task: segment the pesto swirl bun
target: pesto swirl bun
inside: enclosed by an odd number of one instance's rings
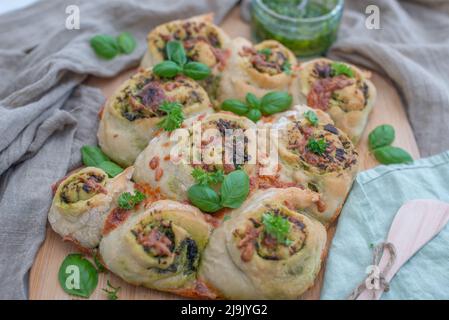
[[[146,205],[143,209],[135,214],[102,238],[100,246],[100,254],[107,268],[129,283],[155,289],[183,294],[188,294],[194,290],[196,275],[202,253],[208,241],[211,228],[200,211],[194,207],[169,200],[160,200]]]
[[[161,25],[151,31],[147,36],[148,49],[141,63],[142,67],[146,68],[150,67],[167,59],[166,52],[166,45],[168,41],[177,40],[182,42],[188,59],[192,61],[203,63],[212,69],[212,75],[200,82],[204,87],[208,93],[212,101],[216,98],[218,86],[221,80],[220,74],[226,66],[229,53],[229,37],[222,29],[213,24],[213,15],[209,14],[190,18],[185,20],[176,20]]]
[[[229,299],[296,299],[313,285],[315,278],[319,271],[326,242],[326,232],[324,226],[314,218],[316,211],[316,202],[319,198],[317,194],[310,191],[297,188],[278,189],[274,188],[256,192],[238,209],[232,211],[230,218],[214,231],[204,252],[200,268],[199,279],[215,290],[219,296]]]
[[[320,58],[308,62],[303,64],[300,73],[300,89],[302,96],[302,102],[315,109],[320,109],[328,113],[334,121],[336,126],[345,132],[355,144],[358,142],[368,121],[368,117],[374,105],[376,96],[376,90],[373,84],[369,79],[371,73],[363,71],[351,64],[336,62],[328,59]],[[341,70],[334,70],[336,64]]]
[[[104,110],[101,116],[98,137],[100,147],[111,159],[123,166],[128,166],[133,164],[137,156],[147,145],[158,129],[158,124],[166,113],[159,108],[165,102],[176,102],[182,105],[183,112],[186,117],[208,110],[212,110],[210,101],[204,89],[191,79],[181,76],[171,79],[164,79],[154,75],[150,68],[138,72],[123,84],[107,102]]]
[[[163,132],[151,140],[147,147],[138,157],[135,163],[134,179],[137,183],[150,185],[153,189],[158,189],[165,196],[170,199],[181,201],[187,200],[187,190],[196,183],[192,175],[193,168],[200,168],[211,173],[220,169],[226,174],[238,169],[242,169],[251,177],[257,174],[255,161],[249,161],[249,147],[255,145],[255,136],[245,134],[245,130],[256,130],[256,125],[246,117],[241,117],[229,112],[219,112],[211,114],[195,116],[184,121],[184,133],[181,140],[176,139],[177,130],[172,133]],[[230,140],[226,140],[225,133],[232,133],[236,134],[235,144]]]
[[[320,110],[314,110],[305,106],[295,106],[292,110],[277,114],[266,126],[278,130],[279,138],[278,145],[279,163],[277,175],[277,179],[286,182],[294,182],[320,194],[320,220],[326,223],[333,221],[338,215],[351,186],[358,169],[358,154],[353,144],[346,134],[334,126],[333,122],[327,114]],[[308,112],[314,113],[317,117],[315,125],[306,117]]]
[[[297,73],[298,63],[293,53],[287,48],[280,43],[274,40],[267,40],[255,45],[246,39],[239,37],[232,40],[231,51],[231,57],[229,61],[229,65],[223,74],[223,80],[221,83],[219,100],[222,101],[229,98],[244,100],[246,93],[250,92],[260,98],[267,93],[271,91],[282,91],[289,92],[293,96],[295,103],[299,95]]]
[[[132,166],[119,175],[111,179],[107,175],[103,170],[92,167],[86,167],[70,175],[61,182],[56,190],[48,216],[50,224],[55,232],[85,248],[95,248],[99,244],[104,223],[109,211],[113,208],[117,198],[122,192],[128,192],[134,190],[134,185],[130,180],[133,170]]]

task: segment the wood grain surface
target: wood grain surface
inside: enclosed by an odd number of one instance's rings
[[[419,153],[413,133],[398,95],[392,83],[374,73],[372,79],[378,91],[378,97],[373,111],[370,116],[366,130],[358,146],[360,155],[361,171],[379,165],[374,158],[369,154],[367,146],[367,136],[372,129],[381,124],[392,124],[396,130],[396,138],[394,145],[404,148],[415,158],[419,158]],[[30,274],[30,299],[77,299],[64,293],[59,284],[57,275],[60,266],[67,254],[78,251],[72,244],[65,242],[48,226],[45,241],[39,251]],[[111,273],[100,274],[98,287],[89,299],[106,299],[106,295],[101,289],[106,287],[106,281],[109,279],[113,285],[122,287],[119,293],[120,299],[180,299],[180,297],[170,294],[130,285]],[[238,8],[235,8],[221,25],[232,37],[241,36],[250,38],[249,26],[240,20]],[[101,88],[107,98],[114,90],[136,70],[129,70],[112,79],[106,79],[92,78],[88,80],[88,84]],[[313,287],[304,294],[303,299],[319,299],[325,267],[325,260],[322,269],[317,278]],[[335,231],[337,221],[328,230],[328,248]]]

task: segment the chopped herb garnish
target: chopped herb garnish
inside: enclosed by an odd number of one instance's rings
[[[325,152],[327,147],[327,143],[325,139],[323,138],[317,140],[313,138],[310,138],[307,144],[307,148],[312,152],[318,155],[322,155]]]
[[[213,172],[208,172],[206,171],[201,168],[194,168],[191,174],[193,178],[197,181],[198,184],[207,185],[212,184],[216,184],[221,183],[224,179],[224,173],[222,169],[219,169]]]
[[[176,129],[181,127],[181,125],[184,119],[184,116],[181,103],[164,101],[158,110],[165,111],[166,115],[158,124],[158,126],[166,131],[172,131]]]
[[[265,228],[265,232],[276,239],[281,243],[287,245],[291,244],[291,240],[288,239],[288,235],[290,231],[290,222],[285,218],[279,215],[275,215],[271,213],[265,213],[262,218],[262,222]]]
[[[292,74],[291,65],[291,63],[287,61],[285,62],[284,62],[282,66],[282,70],[285,74],[290,75]]]
[[[102,290],[107,293],[107,298],[110,300],[117,300],[118,298],[118,293],[121,288],[122,287],[116,287],[112,286],[109,280],[107,280],[107,288],[103,288]]]
[[[98,273],[102,273],[107,271],[107,270],[104,266],[100,261],[96,253],[93,258],[95,265],[97,269]]]
[[[315,112],[311,110],[307,110],[309,111],[304,112],[304,117],[314,126],[316,126],[317,125],[319,120]]]
[[[141,192],[137,190],[136,190],[133,195],[129,192],[125,192],[120,195],[118,199],[118,203],[119,207],[123,209],[130,210],[134,208],[134,207],[145,199],[145,195]]]
[[[351,67],[343,63],[335,62],[334,61],[331,65],[331,74],[332,76],[345,75],[351,78],[354,78],[354,72]]]
[[[267,60],[272,53],[272,50],[269,48],[265,48],[258,50],[258,53],[264,55]]]

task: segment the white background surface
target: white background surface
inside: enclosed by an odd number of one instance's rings
[[[0,14],[24,7],[28,5],[38,1],[39,0],[0,0]]]

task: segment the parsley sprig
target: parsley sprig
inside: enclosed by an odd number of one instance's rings
[[[326,150],[327,147],[327,143],[325,139],[324,138],[318,139],[319,140],[312,138],[308,139],[307,148],[312,152],[318,155],[323,155]]]
[[[112,286],[109,280],[107,280],[107,288],[103,288],[102,290],[107,293],[107,298],[110,300],[117,300],[118,298],[118,292],[120,291],[121,287],[116,287]]]
[[[137,190],[132,194],[129,192],[125,192],[120,195],[118,199],[118,206],[123,209],[127,210],[131,210],[132,209],[138,204],[143,201],[146,197],[143,193]]]
[[[310,110],[304,112],[304,116],[313,126],[317,126],[319,121],[319,120],[316,113],[314,111]]]
[[[291,226],[289,220],[279,215],[276,215],[270,212],[263,214],[262,218],[262,222],[265,228],[265,232],[276,239],[281,243],[287,245],[291,244],[291,240],[287,239],[289,234]]]
[[[332,76],[345,75],[349,77],[349,78],[353,78],[355,77],[354,72],[351,67],[346,64],[338,62],[333,62],[331,65],[331,74]]]
[[[223,182],[224,178],[224,173],[222,169],[219,169],[213,172],[208,172],[201,168],[194,168],[191,174],[193,178],[197,181],[198,184],[204,185],[213,184],[217,184]]]
[[[158,124],[158,126],[166,131],[172,131],[178,128],[180,128],[183,121],[185,119],[181,104],[177,102],[172,102],[164,101],[159,108],[159,110],[164,111],[166,115]]]

